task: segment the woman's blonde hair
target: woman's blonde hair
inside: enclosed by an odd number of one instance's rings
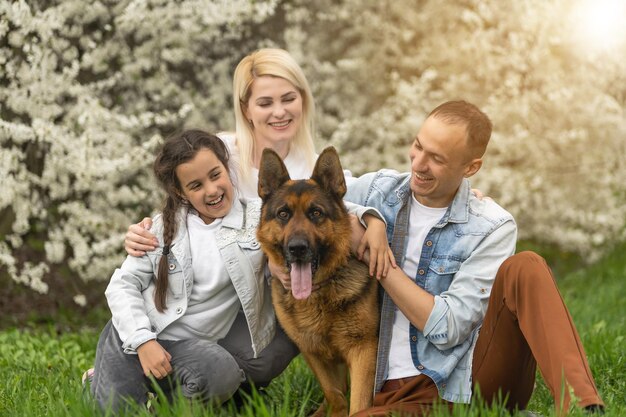
[[[302,122],[294,138],[290,144],[290,152],[296,152],[299,158],[312,170],[316,159],[315,149],[313,140],[315,133],[314,119],[315,115],[315,107],[310,87],[302,69],[287,51],[274,48],[264,48],[256,51],[243,58],[235,69],[233,80],[233,98],[235,118],[235,133],[239,155],[239,177],[241,182],[246,182],[250,174],[256,147],[253,128],[245,116],[246,107],[251,95],[252,87],[255,79],[262,76],[270,76],[282,78],[288,81],[297,88],[302,97]]]

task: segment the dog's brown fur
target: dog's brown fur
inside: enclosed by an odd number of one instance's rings
[[[279,156],[269,149],[264,150],[259,172],[259,194],[263,201],[261,219],[257,235],[264,251],[275,264],[291,267],[312,264],[312,290],[306,298],[298,299],[275,278],[272,282],[272,297],[278,320],[290,338],[295,342],[320,383],[332,416],[346,416],[348,410],[346,398],[348,370],[351,383],[349,413],[352,414],[371,405],[373,393],[379,322],[378,289],[376,280],[368,276],[368,267],[350,255],[350,220],[342,199],[346,191],[345,179],[336,150],[327,147],[318,158],[311,180],[290,180],[288,172]],[[314,415],[319,416],[326,414],[323,405]]]

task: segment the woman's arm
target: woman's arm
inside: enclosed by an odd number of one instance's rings
[[[152,226],[152,222],[151,218],[146,217],[139,223],[130,225],[125,236],[124,247],[127,253],[132,256],[137,257],[145,255],[147,251],[151,251],[158,247],[159,242],[155,235],[149,232],[149,231]]]

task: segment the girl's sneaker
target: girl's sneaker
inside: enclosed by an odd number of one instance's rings
[[[89,369],[83,373],[82,378],[81,377],[82,383],[83,391],[89,391],[89,387],[90,387],[94,377],[94,368]]]

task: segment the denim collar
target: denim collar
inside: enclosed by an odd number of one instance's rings
[[[469,204],[471,188],[470,187],[470,181],[466,178],[464,178],[461,183],[451,204],[442,218],[434,227],[441,228],[450,222],[455,223],[467,223],[469,219]],[[404,202],[403,204],[408,204],[411,195],[410,184],[410,175],[396,191],[397,198]]]
[[[467,223],[469,219],[470,181],[464,177],[451,204],[445,214],[437,225],[436,227],[443,227],[447,222],[458,223]]]

